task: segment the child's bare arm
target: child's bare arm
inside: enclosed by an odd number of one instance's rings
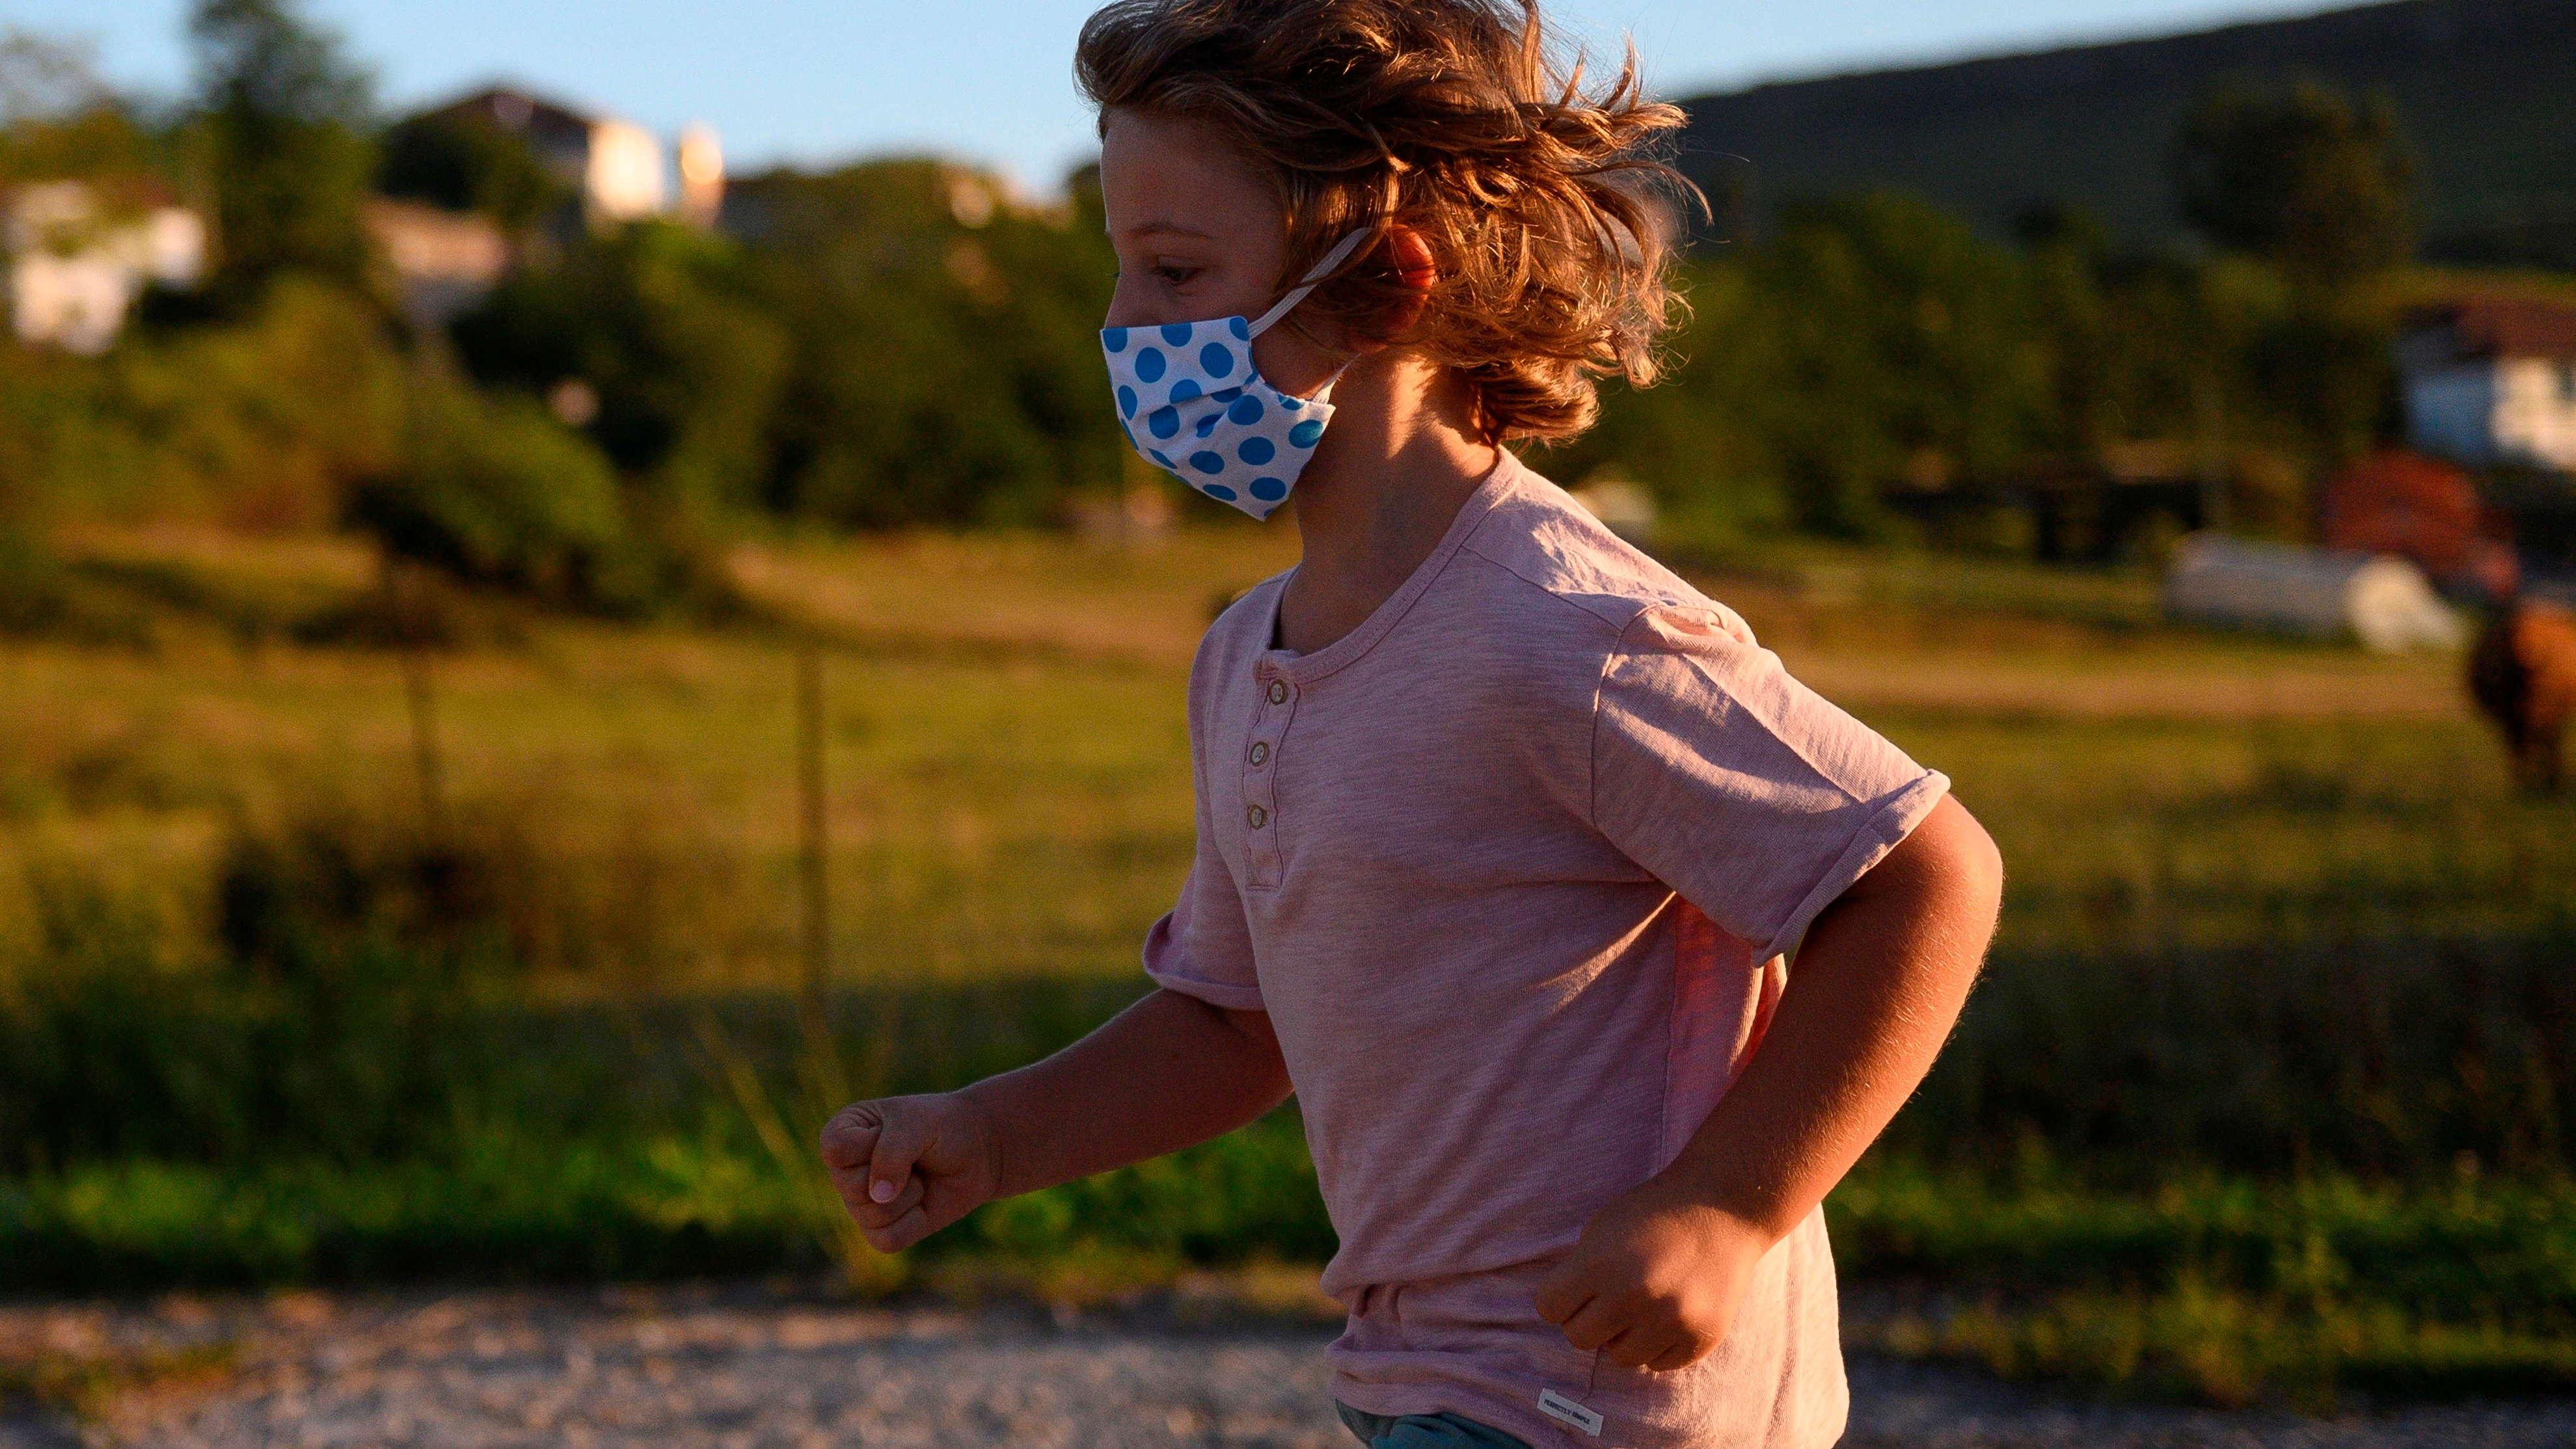
[[[1992,841],[1964,808],[1945,797],[1913,832],[1820,915],[1808,934],[1759,1050],[1669,1169],[1605,1207],[1587,1226],[1574,1253],[1551,1273],[1536,1294],[1537,1309],[1580,1349],[1600,1348],[1620,1363],[1668,1371],[1694,1362],[1724,1340],[1754,1263],[1809,1214],[1879,1134],[1923,1078],[1957,1018],[1991,938],[2000,903],[2002,867]]]
[[[951,1093],[858,1102],[839,1111],[822,1133],[821,1151],[836,1188],[873,1247],[889,1253],[909,1246],[992,1198],[1019,1194],[1146,1159],[1223,1134],[1268,1112],[1290,1094],[1287,1073],[1266,1013],[1222,1009],[1168,990],[1156,990],[1080,1041],[1045,1060]]]

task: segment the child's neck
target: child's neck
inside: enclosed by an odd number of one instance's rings
[[[1280,604],[1278,646],[1303,654],[1321,650],[1361,625],[1431,555],[1461,507],[1499,461],[1498,450],[1472,431],[1473,396],[1463,379],[1409,354],[1381,353],[1354,364],[1333,390],[1334,417],[1300,477],[1294,499],[1304,555]]]

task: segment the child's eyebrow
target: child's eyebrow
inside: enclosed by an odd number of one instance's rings
[[[1213,240],[1213,234],[1181,225],[1169,219],[1156,218],[1125,229],[1125,234],[1131,237],[1142,237],[1154,235],[1172,235],[1196,239]]]

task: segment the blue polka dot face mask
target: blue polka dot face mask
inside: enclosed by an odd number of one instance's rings
[[[1372,231],[1364,228],[1347,236],[1260,319],[1229,318],[1146,327],[1103,329],[1101,340],[1123,430],[1140,455],[1202,493],[1265,521],[1288,495],[1334,411],[1328,401],[1332,380],[1308,400],[1281,393],[1259,376],[1252,363],[1251,342],[1302,301]]]

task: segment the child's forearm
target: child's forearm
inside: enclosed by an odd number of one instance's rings
[[[1809,931],[1762,1043],[1739,1077],[1659,1182],[1691,1201],[1719,1208],[1775,1240],[1795,1228],[1845,1174],[1917,1087],[1956,1021],[1990,941],[2000,902],[2002,867],[1994,845],[1965,809],[1945,797],[1916,829],[1820,917]]]
[[[977,1083],[958,1094],[975,1105],[991,1125],[1000,1156],[998,1197],[1028,1192],[1150,1158],[1221,1135],[1260,1117],[1286,1099],[1291,1085],[1267,1016],[1262,1012],[1229,1011],[1172,991],[1157,990],[1070,1047],[1030,1066]]]

